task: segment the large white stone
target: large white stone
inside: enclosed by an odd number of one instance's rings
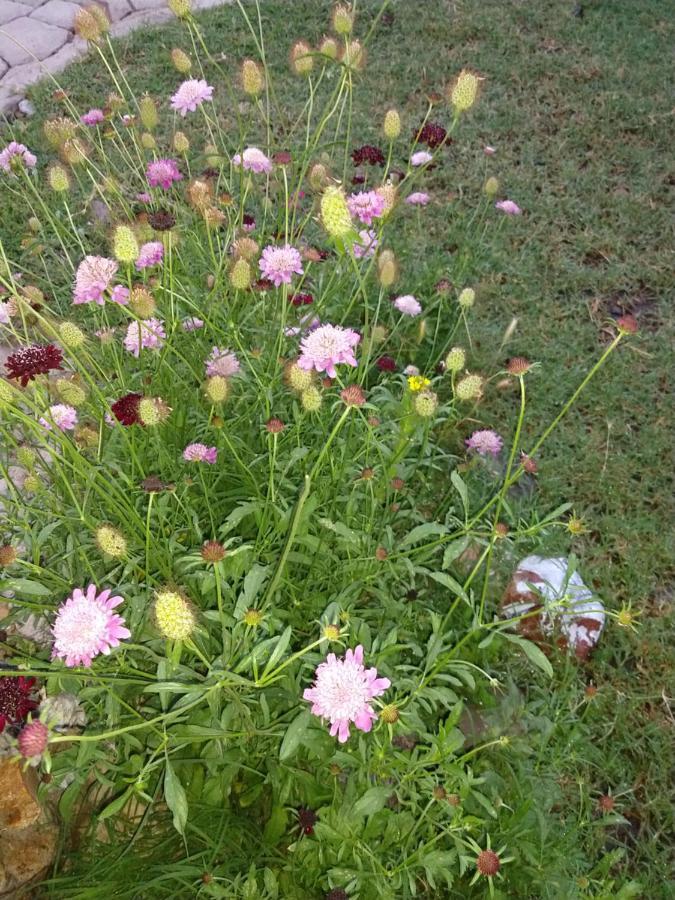
[[[68,31],[24,16],[16,19],[0,28],[0,56],[11,66],[18,66],[47,58],[67,42],[69,38]]]
[[[20,2],[14,2],[14,0],[0,0],[0,26],[4,25],[16,18],[29,15],[32,11],[31,7]]]
[[[67,0],[49,0],[46,4],[33,11],[30,16],[32,20],[36,20],[72,31],[74,23],[75,15],[80,7],[76,3],[67,2]]]

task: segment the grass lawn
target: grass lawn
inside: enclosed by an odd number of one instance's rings
[[[667,837],[672,821],[670,791],[672,766],[672,607],[674,592],[670,354],[673,345],[672,212],[672,52],[675,24],[661,0],[587,0],[583,16],[574,16],[572,0],[392,0],[372,37],[353,129],[354,145],[379,142],[382,117],[389,106],[398,106],[410,131],[424,118],[428,99],[465,66],[485,76],[483,94],[427,183],[434,200],[421,221],[411,215],[405,237],[409,250],[432,239],[445,250],[433,256],[420,252],[420,269],[410,274],[410,286],[429,289],[441,278],[478,286],[473,328],[476,369],[521,354],[542,364],[531,381],[527,434],[554,416],[608,340],[610,320],[630,311],[637,317],[641,335],[624,344],[556,433],[540,460],[534,503],[543,510],[567,501],[587,525],[576,538],[559,528],[539,552],[576,555],[583,575],[613,610],[630,604],[639,617],[636,632],[610,626],[595,657],[583,667],[558,658],[554,683],[534,684],[526,667],[499,660],[503,680],[510,685],[503,704],[531,749],[523,775],[523,796],[549,778],[552,796],[549,819],[541,825],[541,844],[530,848],[532,867],[552,872],[550,897],[600,896],[672,897],[672,856]],[[316,44],[325,31],[330,4],[321,0],[263,0],[270,63],[286,93],[278,99],[290,122],[304,87],[284,74],[290,45],[299,37]],[[132,89],[165,99],[180,81],[168,55],[175,45],[191,52],[179,24],[138,32],[118,44]],[[525,212],[490,236],[487,250],[464,236],[487,173],[498,176],[505,191]],[[225,7],[199,17],[209,46],[222,49],[225,68],[255,49],[237,11]],[[102,104],[112,84],[94,57],[69,69],[58,79],[80,111]],[[517,400],[513,387],[493,382],[480,412],[483,427],[508,428]],[[59,111],[49,83],[34,90],[36,117],[13,124],[16,138],[39,149],[41,120]],[[593,885],[638,880],[637,894],[596,893]],[[505,577],[515,560],[538,549],[524,543],[506,550],[500,563]],[[5,200],[3,235],[15,249],[21,236]],[[359,11],[361,36],[382,4],[364,1]],[[564,867],[584,879],[575,890],[554,881]],[[600,795],[615,796],[614,814],[602,817],[597,809]],[[445,106],[432,116],[447,125]],[[275,149],[286,149],[280,126]],[[486,143],[497,148],[493,158],[483,154]]]

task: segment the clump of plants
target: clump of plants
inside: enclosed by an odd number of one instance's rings
[[[433,285],[417,276],[419,260],[396,239],[404,223],[423,231],[431,171],[443,165],[486,84],[476,72],[448,73],[445,90],[414,123],[392,108],[383,113],[380,144],[362,144],[352,128],[352,107],[367,71],[367,41],[350,6],[335,6],[329,34],[317,48],[300,39],[289,47],[289,74],[304,85],[301,116],[285,110],[283,85],[272,80],[258,6],[240,6],[258,52],[234,70],[207,47],[187,0],[170,0],[185,29],[184,46],[171,50],[176,84],[171,97],[134,96],[108,37],[106,16],[95,5],[79,13],[77,27],[110,76],[110,92],[95,109],[79,110],[60,92],[61,113],[46,121],[42,148],[11,141],[0,154],[4,177],[34,236],[15,260],[0,242],[0,330],[8,351],[0,387],[1,468],[4,483],[0,589],[10,594],[0,704],[4,741],[18,759],[51,775],[44,795],[55,795],[70,829],[94,818],[93,841],[124,843],[123,862],[162,859],[163,875],[138,863],[143,896],[390,898],[509,893],[533,878],[519,820],[487,772],[511,752],[505,736],[467,746],[458,725],[465,703],[478,702],[495,687],[489,656],[502,644],[519,648],[536,667],[551,671],[545,653],[500,618],[492,574],[507,542],[535,548],[540,531],[556,527],[567,508],[521,516],[512,491],[524,475],[533,477],[543,444],[588,382],[636,325],[629,316],[557,416],[528,447],[520,439],[536,363],[516,356],[499,372],[478,372],[472,362],[471,309],[481,296],[461,260]],[[522,211],[489,173],[466,235],[478,245]],[[484,393],[495,378],[515,385],[514,431],[502,436],[490,428]],[[78,896],[65,864],[60,896]],[[475,151],[489,165],[492,147]]]

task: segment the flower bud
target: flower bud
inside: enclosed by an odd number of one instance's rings
[[[171,640],[181,641],[190,637],[196,625],[196,618],[192,606],[184,596],[176,591],[168,589],[164,589],[156,593],[154,608],[155,621],[158,629],[163,636]]]
[[[498,180],[495,176],[490,176],[486,181],[484,187],[484,192],[488,198],[493,198],[498,193],[500,185]]]
[[[352,222],[344,193],[342,189],[335,186],[330,186],[323,193],[320,204],[322,222],[328,234],[335,238],[344,238],[352,229]]]
[[[462,70],[450,90],[450,102],[454,108],[457,114],[467,111],[473,106],[477,98],[478,90],[480,81],[478,77],[473,73],[467,70]]]
[[[380,712],[380,719],[387,724],[394,724],[399,720],[400,714],[396,705],[392,704],[385,705]]]
[[[230,282],[235,289],[240,290],[247,290],[251,284],[252,274],[250,263],[245,258],[240,258],[235,261],[230,271],[229,278]]]
[[[392,141],[399,137],[401,130],[401,123],[400,116],[397,110],[393,109],[389,109],[385,115],[383,128],[385,136],[388,140]]]
[[[466,354],[464,349],[460,347],[453,347],[446,356],[445,361],[446,370],[455,373],[460,371],[465,367],[466,359]]]
[[[113,254],[118,261],[128,264],[135,262],[139,255],[139,247],[133,230],[129,226],[121,225],[116,227],[114,234],[113,245]]]
[[[240,72],[240,79],[243,90],[247,95],[255,97],[259,96],[265,88],[265,77],[263,69],[253,59],[246,59],[242,64]]]
[[[125,557],[127,552],[127,541],[123,534],[117,529],[110,525],[104,524],[97,528],[95,534],[96,543],[100,550],[106,555],[113,558],[118,559]]]
[[[205,384],[205,395],[212,404],[217,405],[224,403],[228,398],[230,391],[229,384],[227,378],[219,375],[215,375],[208,378]]]
[[[139,112],[141,121],[144,127],[148,131],[152,131],[157,127],[159,120],[156,103],[150,96],[145,94],[139,102]]]
[[[305,41],[297,41],[291,49],[290,58],[292,70],[297,74],[302,76],[309,75],[313,69],[314,61],[311,48]]]
[[[191,61],[188,55],[180,48],[174,48],[171,52],[171,60],[176,70],[181,74],[188,74],[191,69]]]
[[[263,613],[259,610],[251,608],[244,614],[243,620],[246,625],[250,627],[258,627],[263,621],[264,617]]]

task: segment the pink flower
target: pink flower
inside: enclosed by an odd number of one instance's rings
[[[293,273],[303,275],[302,259],[298,250],[287,244],[283,247],[267,246],[263,251],[259,265],[262,275],[271,280],[277,288],[283,283],[290,284]]]
[[[175,94],[171,97],[171,108],[179,112],[184,118],[188,112],[194,112],[204,101],[212,99],[213,87],[208,85],[205,80],[190,79],[182,83]]]
[[[173,182],[179,180],[183,177],[178,168],[177,162],[173,159],[163,158],[149,163],[146,170],[146,175],[148,182],[151,187],[155,187],[160,186],[166,190],[171,188]]]
[[[410,159],[410,163],[413,167],[417,167],[422,166],[432,161],[433,155],[427,151],[418,151],[413,153]]]
[[[368,230],[364,229],[359,231],[359,241],[354,243],[352,247],[352,251],[355,258],[372,258],[379,243],[376,232],[372,229]]]
[[[359,333],[336,325],[324,324],[304,336],[301,342],[301,354],[298,360],[298,365],[305,370],[315,369],[319,372],[325,371],[331,378],[336,377],[335,365],[344,363],[356,368],[357,364],[353,350],[361,339]]]
[[[49,413],[50,421],[42,417],[39,421],[47,430],[51,430],[52,423],[62,431],[73,430],[78,421],[78,417],[76,409],[69,405],[63,404],[56,404],[49,407]]]
[[[130,291],[128,288],[122,285],[115,285],[112,289],[110,296],[110,301],[121,306],[128,306]]]
[[[503,445],[503,441],[499,434],[492,430],[480,430],[473,432],[470,438],[466,439],[465,443],[468,449],[475,451],[482,456],[490,455],[497,456],[501,450]]]
[[[0,153],[0,168],[9,173],[16,170],[17,165],[23,164],[28,168],[34,168],[36,164],[37,160],[36,156],[28,150],[27,146],[12,140]],[[17,162],[12,163],[16,158]]]
[[[483,149],[484,154],[488,156],[493,156],[496,152],[496,148],[493,147],[489,145],[485,145]]]
[[[394,305],[398,311],[405,315],[412,316],[416,316],[420,314],[422,310],[422,307],[415,297],[411,295],[403,295],[396,298],[394,302]]]
[[[147,204],[151,202],[152,198],[150,194],[146,192],[140,192],[136,194],[136,200],[141,203]]]
[[[97,587],[91,583],[85,592],[79,588],[74,589],[72,595],[58,608],[55,622],[52,628],[54,639],[52,658],[63,658],[67,667],[75,667],[79,665],[90,666],[94,657],[101,653],[108,655],[112,648],[119,646],[120,640],[130,637],[131,633],[125,626],[124,618],[112,611],[124,601],[121,596],[111,596],[111,590],[107,589],[97,594]]]
[[[206,362],[206,376],[214,376],[229,377],[237,374],[240,370],[240,364],[235,354],[228,350],[214,347],[209,357]]]
[[[163,260],[164,248],[162,241],[152,241],[144,244],[140,247],[139,255],[135,263],[136,268],[140,270],[160,264]]]
[[[126,350],[138,357],[141,349],[160,349],[163,345],[166,336],[162,322],[158,319],[154,317],[141,321],[134,321],[129,324],[123,343]]]
[[[428,194],[423,192],[413,192],[406,198],[405,202],[411,205],[426,206],[429,202],[430,198]]]
[[[354,650],[348,649],[344,658],[339,659],[332,653],[316,668],[314,686],[303,691],[303,698],[312,704],[311,711],[314,715],[328,719],[331,725],[330,736],[337,736],[340,743],[344,743],[349,739],[351,722],[362,732],[369,732],[377,717],[370,702],[390,687],[391,683],[388,678],[378,678],[376,668],[365,669],[363,665],[363,648],[360,644]]]
[[[88,112],[80,116],[80,122],[85,125],[91,127],[95,126],[104,121],[105,117],[102,110],[96,108],[88,110]]]
[[[240,166],[245,170],[251,171],[257,174],[269,174],[272,170],[273,166],[270,160],[259,148],[253,147],[249,147],[243,151],[243,154],[236,153],[232,158],[233,165]]]
[[[405,367],[403,374],[407,376],[415,376],[420,374],[419,368],[413,365],[409,365]]]
[[[97,256],[86,256],[77,269],[73,294],[73,304],[82,304],[93,302],[103,306],[105,301],[104,293],[108,288],[118,269],[117,262],[108,258]]]
[[[38,760],[47,748],[49,737],[49,732],[47,726],[39,720],[35,720],[26,724],[18,736],[18,750],[22,757],[27,760]]]
[[[196,317],[189,317],[182,321],[181,327],[184,332],[191,332],[200,329],[204,326],[204,321]]]
[[[506,214],[510,216],[520,215],[522,212],[521,208],[513,201],[506,199],[508,200],[498,201],[495,204],[495,208],[502,211]]]
[[[217,457],[217,448],[213,447],[208,447],[201,443],[194,443],[187,446],[183,452],[183,459],[188,462],[203,462],[211,464],[216,463]]]
[[[350,214],[354,217],[359,219],[364,225],[370,225],[374,218],[380,217],[384,211],[385,207],[385,201],[383,197],[375,191],[363,191],[351,194],[347,200],[347,204]]]

